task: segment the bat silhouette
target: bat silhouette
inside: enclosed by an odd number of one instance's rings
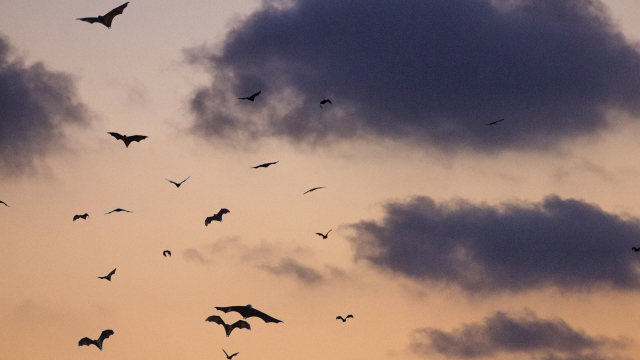
[[[632,251],[636,252],[640,251],[640,247],[632,247]]]
[[[488,123],[484,124],[487,125],[493,125],[497,124],[497,123],[505,120],[504,118],[502,119]]]
[[[262,167],[266,168],[279,162],[280,161],[276,161],[276,162],[265,163],[257,166],[251,167],[255,169]]]
[[[313,188],[309,190],[304,193],[303,194],[303,195],[310,192],[320,189],[324,188],[326,187],[315,187],[317,188]]]
[[[9,207],[9,205],[8,205],[3,201],[0,200],[0,203],[4,204],[5,206]]]
[[[116,209],[115,209],[107,213],[105,213],[105,215],[110,214],[114,212],[124,212],[122,211],[132,213],[132,211],[125,210],[125,209],[118,208]]]
[[[191,177],[189,175],[189,177],[182,181],[183,182],[177,183],[171,180],[167,179],[164,180],[170,181],[168,182],[175,184],[177,188],[181,187],[179,186]]]
[[[331,100],[329,99],[325,99],[320,102],[320,106],[322,109],[322,105],[328,103],[332,105]]]
[[[107,27],[107,28],[111,28],[111,25],[114,18],[116,16],[123,13],[123,11],[127,6],[129,2],[127,2],[120,6],[115,8],[103,16],[93,17],[78,18],[75,20],[79,20],[91,23],[92,24],[96,22],[100,23]]]
[[[102,351],[103,341],[108,338],[115,333],[114,332],[114,331],[110,329],[103,331],[100,336],[97,340],[93,340],[87,337],[82,338],[79,342],[78,346],[88,345],[86,346],[93,345],[91,344],[96,345]]]
[[[205,226],[208,226],[213,220],[221,222],[222,220],[222,215],[229,213],[231,212],[228,209],[224,208],[222,208],[218,213],[205,219]]]
[[[228,355],[224,349],[223,350],[223,351],[225,354],[227,358],[228,359],[230,360],[231,359],[238,354],[240,353],[238,352],[237,352],[231,355]]]
[[[111,278],[114,273],[115,275],[116,269],[113,269],[108,275],[101,277],[97,277],[100,279],[105,279],[109,281],[111,281]]]
[[[122,135],[118,133],[112,132],[107,132],[118,140],[122,140],[125,144],[128,149],[129,144],[134,141],[139,142],[145,139],[149,136],[140,135],[136,135],[130,136]]]
[[[344,318],[341,316],[336,317],[336,319],[340,319],[344,322],[347,322],[345,321],[349,318],[353,318],[353,315],[349,314],[351,315],[349,315]]]
[[[266,323],[270,322],[279,323],[283,321],[274,318],[252,307],[253,305],[249,304],[245,306],[216,307],[214,307],[218,310],[228,313],[229,311],[233,311],[237,312],[242,315],[244,319],[251,317],[258,317],[262,319]]]
[[[225,328],[226,336],[229,337],[230,333],[236,328],[242,329],[246,329],[251,330],[250,324],[247,322],[243,320],[239,320],[236,322],[232,324],[226,324],[221,317],[214,315],[208,317],[205,321],[209,322],[213,322],[223,326]]]
[[[88,213],[84,213],[86,214],[80,215],[76,214],[73,218],[73,221],[77,221],[76,220],[81,218],[85,220],[86,220],[88,216],[89,217]]]
[[[163,256],[167,257],[167,254],[170,258],[171,256],[171,251],[167,250],[166,250],[164,251],[163,252]]]
[[[319,233],[315,233],[320,236],[324,239],[327,239],[328,235],[329,232],[333,230],[332,229],[330,230],[325,234]]]
[[[258,92],[248,97],[238,98],[239,99],[243,99],[251,101],[254,101],[257,96],[262,92],[260,91],[258,91]]]

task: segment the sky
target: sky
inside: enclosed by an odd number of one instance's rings
[[[640,122],[640,3],[634,0],[347,0],[131,1],[109,28],[75,19],[103,15],[122,2],[10,0],[0,5],[0,201],[0,265],[0,359],[224,359],[223,349],[237,359],[638,360],[639,349],[640,254],[630,249],[640,246],[640,197],[637,189]],[[216,314],[230,324],[242,318],[238,313],[223,313],[214,307],[248,304],[284,322],[275,324],[250,317],[251,330],[236,329],[226,338],[223,327],[203,320]],[[96,338],[106,329],[114,330],[101,349],[77,345],[82,337]],[[107,132],[149,137],[126,147]],[[222,208],[230,209],[221,222],[202,223]],[[73,215],[86,213],[89,219],[73,221]],[[132,211],[104,215],[117,207]],[[260,91],[255,101],[239,100]],[[97,278],[116,270],[110,281]],[[266,169],[252,167],[278,161]],[[344,323],[335,317],[354,315]],[[186,180],[179,188],[168,182]]]

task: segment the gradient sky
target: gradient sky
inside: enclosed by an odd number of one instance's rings
[[[104,14],[122,2],[12,0],[0,5],[0,199],[11,207],[0,206],[0,359],[225,359],[222,350],[241,353],[234,359],[408,359],[637,360],[640,347],[640,256],[630,248],[640,245],[640,198],[638,191],[640,142],[640,2],[633,0],[350,0],[132,1],[110,28],[74,19]],[[249,318],[253,330],[235,330],[227,339],[221,326],[203,320],[218,314],[229,324],[241,318],[237,313],[222,314],[213,307],[249,304],[284,322],[276,325]],[[81,337],[97,338],[104,329],[115,330],[102,349],[76,346]],[[106,132],[149,137],[126,148]],[[221,223],[202,224],[222,207],[230,210]],[[253,103],[236,99],[262,91]],[[118,268],[111,282],[96,278]],[[272,160],[280,162],[266,169],[250,168]],[[73,215],[88,212],[91,218],[72,222]],[[190,177],[179,189],[164,179],[179,181]],[[134,212],[103,214],[120,207]],[[314,235],[332,229],[327,240]],[[354,314],[345,324],[334,318]],[[327,188],[303,195],[306,190],[320,186]],[[334,103],[320,108],[325,97]],[[484,124],[505,118],[493,127]]]

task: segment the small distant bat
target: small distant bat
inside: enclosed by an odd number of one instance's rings
[[[130,136],[122,135],[118,133],[113,132],[107,132],[114,137],[118,140],[122,140],[125,144],[128,149],[129,144],[134,141],[139,142],[145,139],[149,136],[140,135],[136,135]]]
[[[225,354],[228,360],[232,359],[232,358],[238,354],[240,353],[238,352],[237,352],[231,355],[230,354],[229,356],[223,348],[223,351]]]
[[[221,317],[214,315],[208,317],[205,321],[209,322],[213,322],[223,326],[225,328],[226,336],[229,337],[230,333],[236,328],[242,329],[246,329],[251,330],[250,324],[247,322],[243,320],[239,320],[236,322],[232,324],[226,324]]]
[[[114,212],[124,212],[122,211],[132,213],[132,211],[125,210],[125,209],[118,208],[116,209],[115,209],[107,213],[105,213],[105,215],[110,214]]]
[[[175,184],[177,188],[181,187],[179,186],[191,177],[189,175],[189,177],[182,181],[183,182],[177,183],[171,180],[167,179],[164,180],[170,181],[168,182]]]
[[[208,226],[213,220],[221,222],[222,220],[222,215],[229,213],[231,212],[228,209],[224,208],[222,208],[218,213],[205,219],[205,226]]]
[[[93,340],[87,337],[82,338],[79,342],[78,344],[79,346],[88,345],[86,346],[93,345],[91,344],[96,345],[102,351],[103,341],[108,338],[115,333],[114,332],[114,331],[110,329],[103,331],[100,336],[97,340]]]
[[[273,162],[265,163],[257,166],[251,167],[255,169],[263,167],[266,168],[270,166],[271,165],[277,164],[280,161],[275,161],[277,162]]]
[[[488,123],[484,124],[487,125],[493,125],[497,124],[497,123],[505,120],[504,118],[502,119]]]
[[[5,205],[5,206],[9,207],[9,205],[8,205],[3,201],[0,200],[0,203]]]
[[[328,235],[329,232],[333,230],[332,229],[330,230],[325,234],[319,233],[315,233],[320,236],[324,239],[327,239]]]
[[[86,214],[80,215],[76,214],[73,218],[73,221],[77,221],[76,220],[81,218],[85,220],[86,220],[88,216],[89,217],[88,213],[84,213]]]
[[[114,273],[115,275],[116,269],[113,269],[108,275],[101,277],[97,277],[100,279],[105,279],[109,281],[111,281],[111,278]]]
[[[310,192],[320,189],[324,188],[326,187],[315,187],[317,188],[313,188],[309,190],[304,193],[303,194],[303,195]]]
[[[126,8],[129,2],[127,2],[120,6],[115,8],[103,16],[93,17],[78,18],[75,20],[79,20],[91,23],[92,24],[96,22],[100,23],[107,27],[107,28],[111,28],[112,22],[115,16],[122,14],[124,9]]]
[[[344,322],[347,322],[345,321],[349,318],[353,318],[353,315],[349,314],[351,315],[349,315],[344,318],[341,316],[336,317],[336,319],[340,319]]]
[[[248,97],[238,98],[239,99],[243,99],[251,101],[254,101],[257,96],[262,92],[260,91],[258,91],[258,92]]]
[[[258,317],[262,319],[266,323],[270,322],[279,323],[283,321],[274,318],[252,307],[253,305],[249,304],[245,306],[216,307],[215,308],[226,313],[230,311],[234,311],[239,313],[245,319],[251,317]]]
[[[632,251],[636,252],[640,251],[640,247],[632,247]]]
[[[320,102],[320,106],[322,109],[322,105],[328,103],[332,105],[331,100],[329,99],[325,99]]]
[[[171,252],[170,250],[166,250],[164,251],[163,252],[163,256],[167,257],[167,254],[170,258],[171,256]]]

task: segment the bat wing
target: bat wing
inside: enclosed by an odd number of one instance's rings
[[[80,218],[82,217],[80,215],[76,215],[73,217],[73,221],[75,221]]]
[[[237,328],[242,329],[246,329],[251,330],[250,324],[246,321],[242,320],[238,320],[238,321],[232,324],[230,328],[230,333],[233,329]]]
[[[114,132],[109,132],[107,133],[111,135],[118,140],[124,140],[125,138],[124,136],[118,133]],[[81,18],[80,20],[82,20]]]
[[[3,204],[8,207],[8,206],[4,201],[0,201],[1,204]]]
[[[238,354],[240,353],[238,352],[235,353],[229,356],[229,358],[232,358]]]
[[[349,314],[346,318],[346,319],[350,318],[354,318],[352,314]]]
[[[142,140],[146,139],[149,136],[139,135],[135,135],[127,137],[130,141],[134,141],[139,142]]]
[[[318,235],[324,238],[325,235],[320,233],[315,233]]]
[[[83,18],[79,18],[75,19],[78,20],[88,22],[92,24],[96,22],[99,22],[99,19],[96,17],[87,17]]]
[[[273,322],[275,323],[279,323],[283,321],[274,318],[258,310],[254,309],[253,308],[252,314],[249,316],[253,316],[261,318],[265,323]]]
[[[177,186],[179,185],[179,184],[175,182],[168,179],[164,179]]]
[[[341,319],[339,320],[345,321],[345,319],[341,316],[337,316],[336,319]]]
[[[223,208],[216,214],[220,217],[220,219],[223,214],[226,214],[231,212],[228,209],[224,208]]]
[[[103,340],[108,338],[115,333],[114,332],[114,331],[110,329],[106,330],[104,330],[101,334],[99,338],[99,340]],[[115,269],[114,270],[115,272]]]
[[[213,322],[220,325],[226,325],[226,324],[220,316],[212,315],[213,316],[209,316],[205,321],[209,322]]]
[[[82,346],[85,345],[90,346],[88,345],[96,344],[95,340],[93,340],[87,337],[84,337],[79,341],[78,346]]]
[[[189,175],[189,177],[185,179],[181,182],[180,181],[180,185],[186,181],[191,177]]]
[[[124,9],[126,8],[129,2],[128,2],[124,4],[111,10],[111,11],[104,15],[103,19],[106,26],[111,28],[111,24],[115,16],[122,14]]]
[[[212,217],[207,217],[205,220],[205,226],[207,226],[214,220],[215,216],[210,216]]]
[[[115,268],[106,276],[110,276],[114,274],[115,274],[116,270]]]

